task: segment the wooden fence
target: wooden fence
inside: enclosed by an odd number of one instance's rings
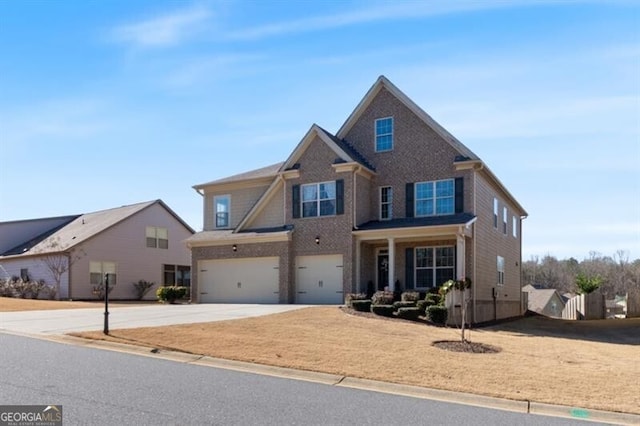
[[[579,320],[605,319],[605,296],[597,292],[589,294],[582,294],[574,297],[568,300],[562,313],[562,319]]]

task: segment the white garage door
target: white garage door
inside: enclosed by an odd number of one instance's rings
[[[300,256],[296,257],[296,303],[305,304],[343,304],[343,259],[342,255],[319,255],[317,256]]]
[[[199,280],[200,301],[204,303],[279,303],[279,257],[261,257],[254,258],[207,260],[199,262]]]

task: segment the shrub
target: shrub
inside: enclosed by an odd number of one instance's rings
[[[406,301],[417,302],[420,298],[420,293],[415,291],[406,291],[401,294],[401,301]]]
[[[397,317],[400,318],[410,320],[416,320],[419,318],[420,314],[420,309],[416,307],[402,307],[397,310]]]
[[[182,286],[166,286],[157,288],[156,294],[157,298],[164,303],[175,303],[175,301],[185,296],[187,292],[187,288]]]
[[[155,284],[154,282],[149,282],[144,280],[140,280],[136,283],[132,283],[136,292],[136,296],[137,300],[141,300],[151,289]]]
[[[371,306],[371,300],[366,299],[368,300],[352,300],[351,303],[351,307],[355,310],[361,312],[370,312]]]
[[[425,316],[427,307],[432,305],[428,305],[428,301],[424,300],[420,300],[416,302],[416,306],[420,313],[420,315]]]
[[[598,289],[601,285],[603,280],[600,276],[594,276],[590,277],[580,273],[576,277],[576,285],[580,294],[589,294]]]
[[[394,300],[394,293],[390,291],[377,291],[372,297],[372,305],[389,305],[393,304]]]
[[[352,306],[352,302],[358,300],[366,300],[368,299],[366,294],[364,293],[348,293],[345,298],[345,302],[348,306]]]
[[[0,297],[12,297],[13,295],[13,289],[8,280],[3,279],[1,280],[0,281]]]
[[[438,305],[433,305],[428,307],[426,311],[428,319],[432,322],[438,324],[445,324],[447,320],[448,315],[448,311],[446,307]]]
[[[388,317],[392,317],[394,312],[394,306],[392,305],[371,305],[370,309],[372,313],[383,316]]]
[[[427,306],[439,305],[443,300],[442,296],[440,294],[434,293],[428,293],[425,298],[426,303],[427,301]]]
[[[397,301],[393,303],[395,310],[397,310],[401,308],[415,307],[416,306],[416,302],[410,301]]]

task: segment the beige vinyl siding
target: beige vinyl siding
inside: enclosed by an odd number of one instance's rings
[[[284,192],[281,183],[279,187],[268,203],[256,217],[247,227],[249,229],[255,229],[275,227],[284,225]]]
[[[92,292],[89,269],[90,262],[112,262],[116,264],[117,276],[117,286],[109,295],[114,299],[131,299],[136,296],[132,283],[143,280],[156,282],[156,287],[146,295],[148,299],[155,299],[155,288],[163,282],[163,265],[167,264],[191,266],[190,252],[182,242],[192,234],[165,209],[160,204],[154,204],[147,208],[119,223],[85,242],[79,247],[87,254],[72,266],[71,277],[72,282],[71,297],[75,299],[91,299],[96,297]],[[168,234],[168,249],[152,248],[146,247],[146,226],[166,227]]]
[[[230,195],[230,228],[234,229],[238,225],[267,189],[269,185],[260,185],[262,186],[232,190],[233,191],[225,190],[213,192],[205,192],[204,201],[205,205],[204,230],[206,231],[215,230],[214,197],[222,195]]]

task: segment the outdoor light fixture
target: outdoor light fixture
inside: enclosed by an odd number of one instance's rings
[[[232,247],[232,249],[235,253],[237,250],[237,246],[235,243]]]
[[[315,238],[315,243],[319,245],[320,243],[320,238],[321,237],[317,236]]]

